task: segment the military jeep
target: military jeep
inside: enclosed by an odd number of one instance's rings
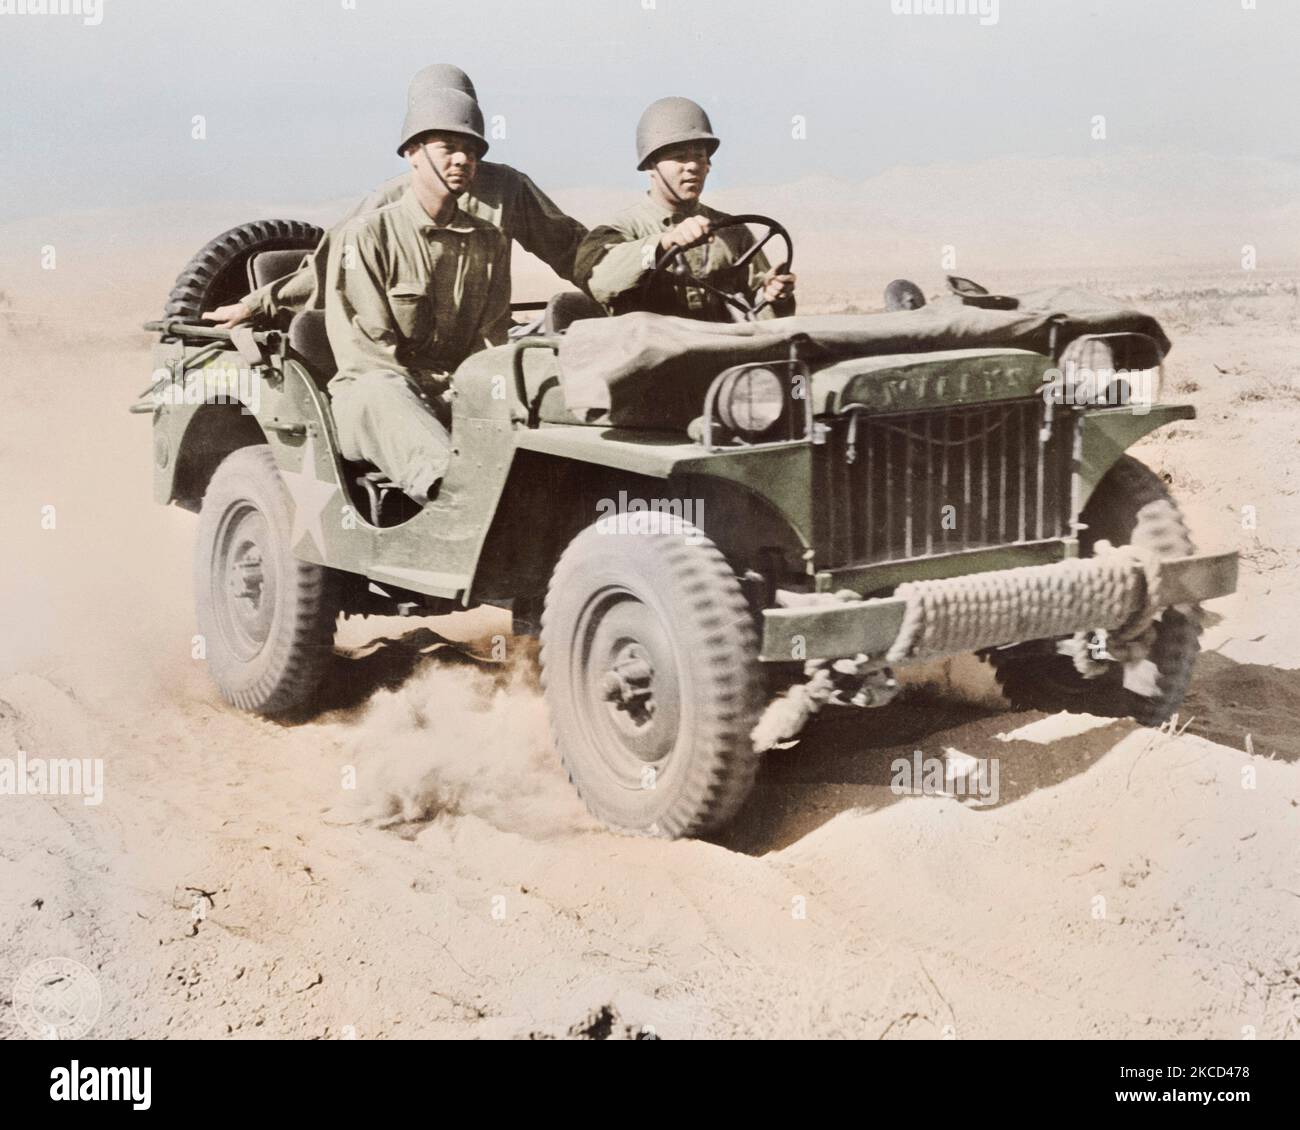
[[[668,837],[701,834],[731,819],[748,795],[763,750],[790,741],[819,710],[877,707],[895,694],[894,668],[970,651],[987,658],[1013,706],[1132,717],[1156,725],[1178,708],[1198,649],[1199,602],[1234,591],[1235,554],[1198,555],[1163,480],[1124,452],[1138,438],[1194,409],[1130,395],[1141,382],[1158,382],[1167,341],[1151,318],[1075,296],[1004,297],[954,278],[949,295],[923,306],[915,287],[883,314],[761,319],[739,295],[724,295],[738,321],[724,326],[636,312],[612,319],[577,293],[557,295],[507,344],[471,355],[453,376],[452,462],[437,497],[420,508],[373,468],[340,459],[325,384],[335,371],[320,312],[300,313],[287,324],[229,331],[201,323],[199,313],[291,270],[320,234],[310,226],[274,220],[231,230],[204,248],[182,274],[155,332],[154,382],[133,409],[152,416],[155,498],[199,513],[193,584],[210,673],[226,700],[244,710],[291,718],[311,708],[329,663],[339,614],[440,614],[486,604],[512,609],[518,634],[540,633],[542,678],[555,746],[573,783],[596,816],[615,829]],[[703,285],[670,253],[654,273],[674,285]],[[1103,374],[1089,397],[1073,396],[1063,373]],[[747,216],[787,242],[776,221]]]

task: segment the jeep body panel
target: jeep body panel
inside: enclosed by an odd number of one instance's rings
[[[1196,408],[1189,404],[1166,403],[1149,405],[1138,411],[1130,407],[1099,408],[1086,412],[1081,422],[1078,469],[1080,479],[1079,508],[1085,505],[1099,483],[1111,466],[1139,439],[1160,427],[1181,419],[1195,419]]]
[[[195,506],[199,498],[186,495],[186,463],[204,463],[207,476],[228,451],[211,442],[211,430],[233,441],[229,448],[262,441],[270,446],[298,511],[292,550],[299,558],[425,594],[457,601],[467,593],[479,551],[508,472],[513,444],[509,419],[494,421],[457,416],[454,426],[462,440],[454,451],[443,494],[403,526],[374,527],[344,480],[349,470],[340,458],[325,394],[302,364],[290,357],[260,370],[256,396],[233,400],[220,393],[223,373],[237,367],[238,355],[226,350],[186,364],[183,382],[174,375],[154,386],[154,436],[155,496],[161,501],[179,500]],[[180,345],[161,346],[179,361]],[[196,474],[194,487],[200,496],[206,479]],[[226,422],[213,429],[217,417]]]
[[[467,605],[483,565],[482,554],[514,475],[521,474],[520,454],[530,453],[604,474],[603,482],[616,486],[620,475],[663,482],[664,499],[697,498],[714,501],[712,513],[734,519],[744,505],[762,516],[763,535],[738,542],[738,558],[756,546],[778,545],[817,590],[884,591],[908,579],[937,578],[1061,560],[1078,552],[1072,534],[866,564],[828,566],[816,557],[817,528],[831,519],[817,486],[817,463],[831,457],[815,436],[795,441],[707,449],[676,432],[621,428],[572,420],[562,409],[549,423],[538,410],[546,397],[561,396],[554,344],[548,339],[527,339],[471,355],[456,373],[452,404],[454,449],[442,491],[422,512],[399,526],[374,527],[346,477],[352,470],[339,458],[326,394],[295,356],[280,351],[256,365],[226,342],[200,345],[164,342],[155,347],[154,486],[156,500],[196,507],[207,475],[228,451],[247,443],[268,443],[303,514],[295,529],[294,553],[305,559],[402,589]],[[1024,399],[1040,395],[1051,359],[1023,349],[969,349],[938,353],[879,356],[836,362],[812,373],[812,395],[822,417],[860,409],[885,415]],[[1139,413],[1129,408],[1060,410],[1081,414],[1074,471],[1076,514],[1107,470],[1131,443],[1163,423],[1195,415],[1188,405],[1154,405]],[[557,511],[575,500],[555,498]],[[256,397],[245,395],[256,377]],[[260,336],[274,347],[276,334]]]

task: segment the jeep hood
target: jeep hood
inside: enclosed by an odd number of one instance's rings
[[[808,340],[800,354],[817,370],[851,360],[954,350],[1021,352],[1048,355],[1079,335],[1089,333],[1136,332],[1153,338],[1163,357],[1171,345],[1156,319],[1105,297],[1070,289],[1052,288],[1019,295],[1015,309],[1001,310],[970,306],[955,298],[943,298],[921,309],[872,314],[800,316],[740,324],[720,324],[646,313],[574,322],[559,341],[560,376],[566,404],[577,415],[622,426],[683,426],[691,417],[676,419],[685,410],[697,415],[709,382],[722,370],[735,364],[780,360],[788,357],[792,341],[801,335]]]
[[[1045,375],[1053,365],[1051,359],[1032,350],[991,348],[953,350],[865,357],[836,362],[813,373],[813,411],[818,415],[839,412],[854,404],[881,412],[910,411],[998,400],[1022,398],[1042,394]]]

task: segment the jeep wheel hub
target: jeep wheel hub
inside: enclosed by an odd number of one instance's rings
[[[264,515],[250,504],[231,509],[217,538],[213,580],[217,592],[218,624],[226,644],[243,659],[254,657],[268,640],[275,607],[274,570],[267,567],[266,557],[270,534]]]
[[[678,668],[668,632],[657,611],[627,591],[605,591],[588,607],[577,653],[582,718],[611,769],[631,787],[637,787],[646,766],[665,760],[677,744],[681,715],[681,690],[678,680]]]

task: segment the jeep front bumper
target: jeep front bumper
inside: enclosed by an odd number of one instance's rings
[[[1163,560],[1145,571],[1131,557],[1122,559],[1109,555],[968,575],[900,587],[895,597],[846,601],[824,594],[801,597],[798,605],[764,610],[760,659],[767,662],[787,662],[867,656],[897,665],[980,649],[1096,629],[1115,630],[1134,620],[1134,608],[1190,605],[1232,593],[1236,589],[1238,561],[1236,551]]]

